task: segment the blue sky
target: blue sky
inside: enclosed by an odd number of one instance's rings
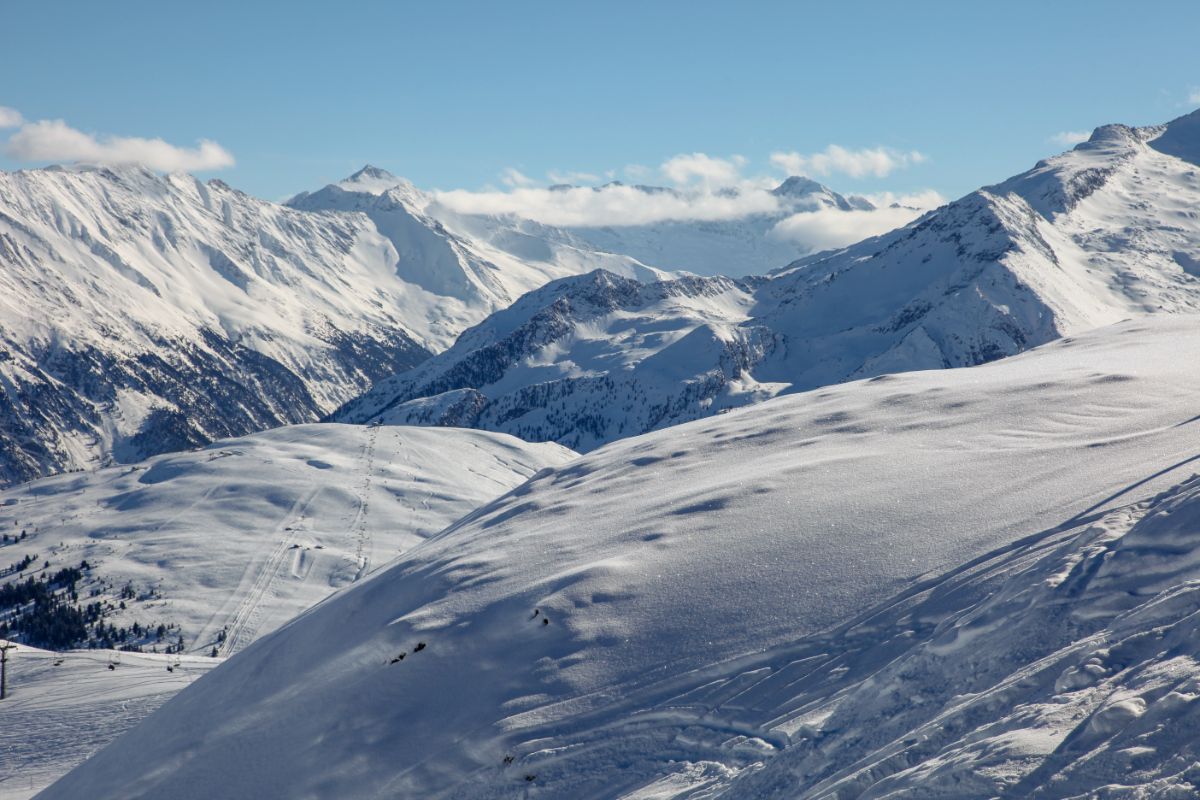
[[[644,165],[648,180],[662,180],[659,166],[678,154],[703,153],[720,160],[743,156],[745,174],[782,175],[769,161],[771,153],[810,155],[836,145],[851,153],[880,147],[900,159],[892,168],[855,175],[835,166],[816,177],[840,190],[858,192],[936,190],[950,198],[1027,168],[1039,158],[1062,149],[1051,137],[1113,121],[1143,124],[1165,121],[1200,105],[1199,3],[1095,2],[911,3],[495,2],[243,2],[232,3],[24,2],[0,6],[0,105],[19,111],[26,121],[55,120],[94,137],[150,137],[189,148],[208,138],[233,156],[237,164],[211,173],[253,194],[274,199],[341,178],[368,161],[408,177],[421,186],[447,189],[501,187],[508,168],[541,182],[552,172],[628,178],[626,165]],[[0,165],[8,170],[40,159],[12,158],[10,146]]]

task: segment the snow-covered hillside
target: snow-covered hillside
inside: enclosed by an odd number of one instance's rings
[[[0,726],[0,800],[26,800],[142,720],[172,696],[221,662],[216,658],[94,650],[56,653],[16,644],[9,653],[9,696],[3,703],[4,724]]]
[[[44,798],[275,796],[514,798],[1081,797],[1187,796],[1195,791],[1194,707],[1200,681],[1197,617],[1197,483],[1200,318],[1181,316],[1127,322],[973,369],[914,372],[823,388],[611,444],[564,466],[547,469],[226,662],[46,792]]]
[[[311,424],[283,427],[238,439],[224,440],[198,451],[156,457],[144,463],[43,479],[0,492],[0,566],[34,558],[25,570],[0,570],[0,586],[52,574],[62,566],[90,565],[77,590],[83,602],[106,604],[105,624],[117,628],[169,626],[167,640],[145,642],[146,650],[182,641],[184,653],[229,655],[439,530],[468,511],[510,489],[543,467],[559,465],[576,455],[554,444],[532,445],[505,435],[466,430]],[[2,608],[0,621],[22,630]]]
[[[1200,156],[1200,111],[1164,126],[1136,129],[1116,125],[1099,128],[1089,141],[1001,184],[979,190],[896,231],[835,251],[802,259],[762,279],[663,282],[643,291],[617,276],[591,275],[553,283],[464,334],[454,347],[409,372],[385,381],[338,412],[335,418],[362,423],[387,410],[384,418],[427,424],[468,424],[536,439],[552,439],[580,449],[790,392],[898,371],[977,365],[1071,334],[1143,314],[1200,312]],[[704,301],[664,303],[646,297],[690,297],[700,286]]]

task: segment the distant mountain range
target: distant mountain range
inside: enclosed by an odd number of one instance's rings
[[[1200,179],[1200,117],[1200,111],[1160,126],[1141,128],[1114,125],[1098,128],[1088,141],[1002,183],[978,190],[890,233],[839,250],[805,257],[763,277],[738,280],[681,278],[648,285],[599,272],[553,282],[464,333],[452,348],[408,372],[389,377],[333,415],[339,420],[476,426],[583,449],[785,393],[899,371],[969,366],[993,360],[1080,331],[1145,314],[1200,312]]]

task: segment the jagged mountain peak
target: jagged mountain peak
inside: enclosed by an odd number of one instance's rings
[[[816,193],[826,193],[832,191],[827,187],[812,179],[802,176],[790,176],[772,190],[772,194],[779,196],[805,196]]]
[[[384,169],[375,166],[370,164],[366,164],[346,180],[351,181],[374,180],[397,180],[397,176]]]
[[[797,201],[820,207],[832,207],[843,211],[856,210],[870,210],[875,208],[874,204],[865,198],[858,196],[845,196],[810,178],[803,176],[790,176],[771,191],[772,195],[784,200]]]

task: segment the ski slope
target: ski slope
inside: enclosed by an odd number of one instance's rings
[[[1062,340],[986,366],[886,376],[798,394],[616,443],[547,470],[408,551],[400,559],[247,648],[50,789],[44,798],[207,797],[472,798],[1145,797],[1194,795],[1195,701],[1200,695],[1197,553],[1200,319],[1182,315],[1132,321]]]
[[[575,454],[555,445],[530,445],[510,437],[463,430],[315,424],[280,428],[215,444],[201,450],[157,457],[144,463],[44,479],[0,492],[0,531],[28,531],[28,539],[0,548],[0,563],[9,564],[30,553],[39,556],[34,568],[0,581],[24,580],[49,560],[52,570],[86,560],[92,565],[91,579],[81,584],[81,596],[117,604],[119,591],[130,583],[137,596],[107,619],[117,627],[163,622],[180,626],[187,652],[207,655],[215,645],[223,656],[232,653],[441,529],[466,512],[504,492],[545,466],[562,464]]]
[[[166,700],[220,663],[220,659],[97,650],[55,653],[19,645],[9,652],[9,695],[0,707],[0,800],[26,800],[144,718]]]

